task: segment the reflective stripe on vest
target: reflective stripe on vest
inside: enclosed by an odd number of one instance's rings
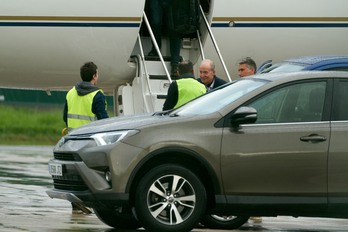
[[[178,99],[177,104],[173,107],[176,108],[199,96],[205,93],[206,93],[206,89],[205,85],[192,78],[185,78],[175,81],[177,82],[178,90]]]
[[[97,90],[83,96],[79,96],[74,86],[67,94],[66,98],[68,107],[68,111],[67,116],[68,126],[69,130],[73,129],[88,123],[92,121],[96,121],[97,119],[96,115],[92,112],[92,106],[93,100],[96,94],[102,90]]]

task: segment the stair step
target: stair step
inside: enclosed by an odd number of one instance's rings
[[[161,61],[160,58],[161,57],[155,56],[145,56],[145,61]],[[170,62],[171,58],[170,56],[163,56],[163,60],[166,62]]]

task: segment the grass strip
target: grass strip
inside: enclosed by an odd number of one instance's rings
[[[61,130],[65,127],[65,123],[63,122],[62,115],[63,109],[55,107],[50,108],[28,107],[0,105],[0,144],[13,145],[55,145],[61,136]]]

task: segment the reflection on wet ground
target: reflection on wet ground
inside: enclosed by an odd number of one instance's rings
[[[14,147],[0,146],[0,232],[15,231],[31,231],[35,232],[40,231],[60,232],[71,231],[106,231],[109,227],[102,223],[93,215],[71,214],[71,206],[69,202],[57,199],[50,199],[45,192],[48,188],[52,188],[52,180],[47,170],[47,162],[52,156],[52,147],[32,147],[22,146]]]
[[[104,224],[93,214],[88,215],[72,213],[71,206],[69,202],[57,199],[51,199],[47,196],[45,191],[53,186],[52,181],[47,169],[48,160],[52,158],[52,151],[53,147],[9,146],[0,146],[0,232],[72,232],[76,231],[97,232],[114,232],[118,231],[111,228]],[[279,217],[275,218],[271,217],[269,218],[264,218],[261,224],[247,223],[237,231],[263,232],[267,231],[280,232],[339,232],[348,231],[348,220],[342,219],[306,218]],[[195,232],[222,231],[224,230],[213,230],[197,228],[193,230]]]

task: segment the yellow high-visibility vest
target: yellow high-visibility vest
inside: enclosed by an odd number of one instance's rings
[[[69,130],[72,129],[76,128],[93,121],[96,121],[97,119],[96,115],[92,112],[92,107],[93,99],[98,92],[103,90],[97,90],[83,96],[79,96],[75,87],[73,87],[67,94],[66,98],[67,102],[68,109],[67,116],[67,122]]]
[[[173,107],[176,108],[199,96],[205,93],[206,93],[206,89],[205,85],[192,78],[181,78],[183,79],[176,80],[178,88],[178,99],[177,104]]]

